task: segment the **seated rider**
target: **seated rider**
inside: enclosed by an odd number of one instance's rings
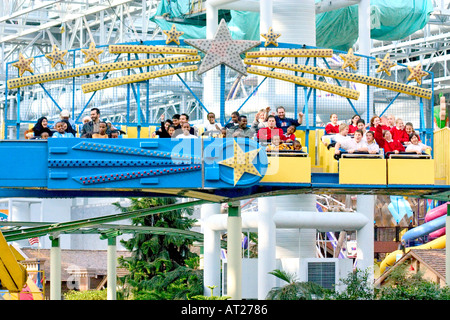
[[[400,141],[392,139],[392,135],[390,131],[386,130],[382,131],[382,129],[381,125],[380,125],[376,127],[375,134],[375,139],[379,146],[379,147],[384,149],[385,155],[389,155],[393,153],[397,154],[401,152],[406,151],[405,150],[404,146],[400,143]]]
[[[264,141],[270,142],[272,137],[275,136],[279,136],[283,141],[286,140],[286,139],[281,128],[276,128],[276,123],[275,116],[271,115],[269,115],[267,121],[268,126],[263,128],[259,129],[257,133],[257,137],[258,141],[261,141],[266,142]]]
[[[406,146],[405,152],[414,152],[418,154],[422,154],[426,152],[427,150],[431,150],[431,147],[424,144],[419,140],[420,138],[418,134],[416,133],[412,133],[410,136],[410,144]]]
[[[291,145],[290,148],[291,149],[294,151],[304,153],[303,149],[302,151],[302,146],[300,141],[298,140],[294,140]]]
[[[374,136],[374,132],[370,131],[367,131],[365,136],[369,154],[378,154],[380,151],[380,149],[378,145],[375,140]]]
[[[283,143],[280,136],[279,135],[275,135],[271,137],[271,142],[268,146],[267,144],[266,150],[267,152],[274,151],[285,150],[289,150],[290,148],[290,147]]]
[[[331,114],[330,117],[330,121],[325,127],[325,134],[329,135],[330,134],[335,134],[339,133],[339,129],[338,118],[337,114]]]
[[[366,142],[362,140],[363,135],[362,131],[358,129],[358,130],[355,131],[353,140],[352,138],[343,140],[340,142],[336,142],[335,149],[335,159],[339,158],[342,153],[368,153],[368,148]]]
[[[398,140],[400,143],[405,144],[405,142],[409,142],[409,135],[407,134],[403,120],[399,118],[398,117],[395,121],[395,126],[391,129],[390,130],[392,135],[392,139],[394,140]]]

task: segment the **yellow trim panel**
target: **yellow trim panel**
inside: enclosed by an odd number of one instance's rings
[[[311,161],[309,157],[295,156],[269,156],[268,159],[269,163],[267,171],[261,181],[262,183],[266,182],[289,183],[311,183]]]
[[[416,185],[433,185],[435,182],[435,170],[434,172],[435,160],[433,159],[387,159],[388,175],[388,184],[393,185],[406,185],[411,184]]]
[[[339,184],[350,184],[373,185],[387,185],[386,168],[386,159],[374,159],[366,158],[368,159],[354,158],[341,158],[339,161]]]

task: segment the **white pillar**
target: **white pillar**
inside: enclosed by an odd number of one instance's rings
[[[117,298],[116,290],[117,284],[117,267],[116,244],[116,237],[108,238],[107,257],[107,300],[116,300]]]
[[[61,256],[60,239],[56,238],[52,240],[52,244],[50,252],[50,300],[61,300]]]
[[[316,46],[315,7],[315,0],[277,0],[275,5],[273,7],[273,26],[274,32],[282,34],[278,39],[278,42],[292,43],[311,46]]]
[[[267,33],[270,27],[272,27],[273,7],[273,1],[271,0],[260,0],[260,34],[262,34]],[[261,36],[261,40],[263,41],[266,39],[262,37]]]
[[[369,276],[368,282],[371,284],[373,283],[374,247],[374,228],[373,223],[374,219],[375,195],[357,195],[357,211],[367,217],[368,223],[363,227],[357,231],[357,268],[363,271],[367,269]]]
[[[293,194],[295,195],[278,196],[276,200],[276,211],[300,211],[315,212],[316,208],[316,196],[313,194]],[[299,231],[299,237],[298,258],[314,258],[316,255],[316,248],[315,244],[316,240],[316,229],[301,228]]]
[[[238,201],[237,203],[230,203],[228,208],[227,231],[227,296],[230,296],[234,300],[242,300],[242,256],[241,251],[242,245],[242,220],[240,212],[240,205]]]
[[[298,245],[295,249],[294,256],[300,258],[308,258],[315,257],[315,241],[316,229],[299,229],[299,233],[294,233],[292,228],[284,229],[277,229],[274,219],[274,215],[279,211],[315,211],[315,205],[316,199],[315,195],[303,194],[281,196],[260,198],[258,200],[258,211],[260,215],[258,225],[258,300],[264,300],[269,292],[276,284],[276,278],[268,273],[277,268],[276,262],[277,256],[276,250],[277,246],[277,233],[284,234],[290,233],[294,235],[298,234],[298,239],[294,239]],[[289,250],[292,248],[284,248]]]
[[[216,32],[218,27],[218,11],[217,7],[214,7],[207,2],[205,3],[206,13],[206,38],[208,39],[212,39]]]
[[[359,53],[369,56],[370,54],[371,41],[370,40],[370,0],[360,0],[358,7],[358,17],[359,45]]]
[[[203,82],[204,86],[203,93],[203,102],[206,109],[210,112],[214,112],[217,120],[220,116],[220,68],[216,67],[204,73]],[[208,3],[208,0],[205,4],[206,8],[206,38],[212,40],[218,28],[219,21],[218,20],[218,8]],[[220,119],[220,121],[226,121],[226,119]],[[206,120],[206,113],[205,118]]]
[[[211,291],[207,286],[215,286],[218,288],[214,290],[214,295],[219,295],[220,281],[221,276],[220,253],[221,248],[220,245],[220,231],[212,230],[205,222],[208,216],[220,214],[221,206],[219,203],[210,203],[201,205],[202,231],[204,236],[203,253],[203,257],[204,271],[203,275],[204,279],[204,296],[211,296]]]
[[[274,220],[276,197],[263,197],[258,199],[258,212],[259,216],[258,227],[258,300],[264,300],[269,292],[276,284],[275,277],[268,273],[276,269],[276,228]]]

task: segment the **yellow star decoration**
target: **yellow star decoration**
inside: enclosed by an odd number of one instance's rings
[[[386,53],[385,57],[382,59],[376,58],[376,60],[379,64],[379,67],[377,68],[377,72],[380,72],[385,71],[389,76],[391,75],[390,68],[391,68],[397,65],[397,63],[389,59],[389,53]]]
[[[67,53],[68,52],[67,50],[63,51],[60,51],[55,44],[54,46],[53,44],[53,51],[50,53],[45,55],[45,57],[51,60],[51,65],[53,69],[58,63],[61,63],[62,65],[66,65],[66,63],[64,59],[63,58]]]
[[[94,42],[91,42],[89,46],[89,49],[81,49],[82,52],[86,55],[84,63],[86,63],[90,61],[94,61],[95,63],[99,64],[99,59],[98,57],[103,51],[104,50],[96,49],[96,46]]]
[[[409,72],[410,70],[410,75],[408,76],[407,81],[413,80],[414,79],[417,81],[418,85],[421,85],[421,81],[424,76],[428,75],[428,72],[422,70],[422,66],[420,63],[415,67],[408,66]]]
[[[184,34],[184,32],[178,31],[176,30],[176,26],[174,25],[173,24],[171,28],[169,31],[163,30],[163,32],[167,35],[166,44],[169,44],[170,42],[174,42],[179,45],[180,45],[179,37]]]
[[[260,35],[266,39],[265,43],[265,47],[266,47],[271,44],[275,45],[273,46],[278,46],[278,44],[277,39],[282,35],[278,33],[274,33],[272,27],[270,27],[268,33],[262,34]]]
[[[20,52],[19,56],[19,60],[11,65],[19,69],[19,76],[21,77],[25,71],[30,71],[28,72],[32,73],[35,71],[30,66],[34,58],[30,58],[26,59]]]
[[[261,149],[256,149],[245,153],[238,144],[234,141],[234,156],[224,160],[218,163],[230,167],[234,169],[234,186],[241,179],[242,175],[246,172],[254,175],[261,176],[261,175],[251,161],[256,157],[260,150]]]
[[[344,60],[344,65],[343,63],[342,69],[344,69],[349,66],[353,69],[356,70],[357,70],[356,62],[358,62],[361,58],[362,57],[358,57],[353,54],[353,50],[354,49],[350,48],[347,54],[342,54],[338,55]]]

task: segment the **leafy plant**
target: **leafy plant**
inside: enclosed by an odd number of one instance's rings
[[[201,294],[203,290],[203,280],[202,271],[198,269],[198,255],[191,252],[190,248],[194,241],[182,235],[168,234],[136,233],[134,237],[121,241],[125,248],[133,253],[130,258],[119,257],[119,265],[130,272],[119,280],[123,287],[121,295],[130,299],[185,299],[191,295]],[[189,210],[173,210],[166,212],[131,219],[133,225],[166,228],[174,228],[182,230],[189,230],[197,220],[187,217],[193,213]],[[124,212],[166,205],[175,204],[176,198],[131,198],[131,205],[123,208],[119,203],[114,204]]]
[[[368,270],[355,269],[354,272],[348,274],[346,278],[340,280],[344,285],[345,289],[340,292],[335,291],[335,292],[328,296],[328,298],[336,300],[372,300],[374,297],[373,288],[370,282],[369,278],[369,274]]]
[[[324,288],[317,284],[312,282],[301,282],[297,281],[295,274],[289,273],[282,270],[276,269],[269,273],[282,280],[288,283],[281,287],[275,287],[270,290],[266,297],[267,300],[316,300],[321,298],[325,295],[326,291]]]
[[[190,300],[227,300],[232,298],[229,296],[214,296],[213,294],[213,290],[218,286],[207,286],[211,291],[211,295],[209,296],[200,295],[196,295],[190,298]]]
[[[386,280],[384,285],[381,289],[377,290],[376,297],[379,300],[450,300],[450,288],[446,286],[441,288],[439,284],[423,279],[423,273],[419,272],[415,274],[408,274],[407,270],[408,264],[404,263],[393,270]]]

